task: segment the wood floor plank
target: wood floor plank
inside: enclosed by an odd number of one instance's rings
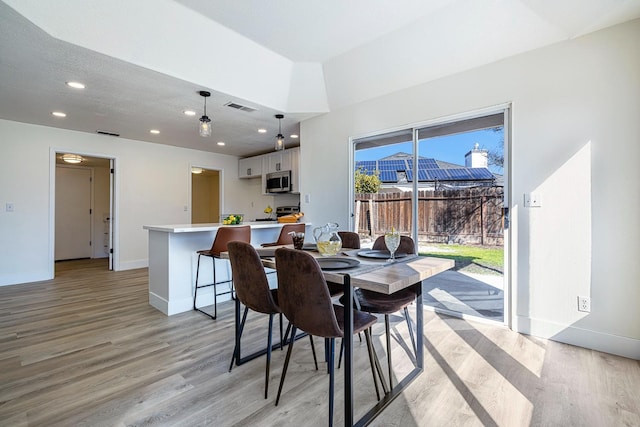
[[[0,288],[0,426],[276,426],[326,426],[329,375],[321,362],[319,372],[314,369],[308,338],[296,342],[279,407],[274,402],[286,352],[273,351],[268,400],[263,397],[265,357],[228,369],[233,348],[234,306],[230,301],[219,305],[219,317],[215,322],[195,311],[168,317],[148,305],[148,270],[108,271],[104,259],[57,263],[55,280]],[[451,318],[425,310],[425,368],[423,374],[373,422],[377,426],[493,426],[556,425],[581,426],[640,426],[640,362],[515,333],[503,327]],[[354,340],[356,417],[376,401],[365,345]],[[392,315],[392,349],[395,381],[413,368],[407,327],[401,315]],[[266,345],[266,316],[250,314],[243,342],[244,355]],[[383,322],[373,326],[374,345],[386,375],[386,348]],[[343,424],[343,370],[336,371],[335,425]],[[323,340],[315,338],[316,350],[322,360]]]

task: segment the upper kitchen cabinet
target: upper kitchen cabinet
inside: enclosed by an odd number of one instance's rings
[[[245,158],[243,159],[239,159],[238,166],[239,164],[239,172],[238,174],[239,178],[257,178],[262,176],[263,168],[263,156],[256,156],[254,157]]]
[[[268,173],[291,170],[292,168],[292,160],[291,149],[289,149],[263,155],[263,172]]]

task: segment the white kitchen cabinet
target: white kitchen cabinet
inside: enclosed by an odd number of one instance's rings
[[[291,180],[292,188],[291,192],[295,193],[299,193],[300,189],[299,180],[299,147],[288,149],[272,153],[262,155],[262,191],[264,195],[267,195],[266,188],[266,175],[269,173],[291,170]]]
[[[292,189],[291,191],[294,193],[300,193],[300,172],[299,174],[300,148],[296,147],[289,150],[290,152],[291,179]]]
[[[263,156],[248,157],[250,158],[239,159],[238,163],[239,167],[239,171],[238,174],[239,178],[258,178],[262,176],[263,170]]]
[[[263,169],[265,173],[269,173],[282,171],[291,170],[292,165],[291,158],[291,149],[267,154],[263,156]]]

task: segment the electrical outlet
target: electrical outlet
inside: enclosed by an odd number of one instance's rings
[[[541,195],[538,193],[525,193],[524,196],[524,207],[541,207],[542,205]]]
[[[586,312],[590,312],[591,311],[590,304],[590,297],[578,296],[578,311]]]

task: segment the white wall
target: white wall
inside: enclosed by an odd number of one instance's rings
[[[98,135],[0,120],[0,145],[3,155],[0,161],[0,285],[46,280],[53,277],[52,235],[53,217],[50,213],[55,200],[52,195],[53,185],[54,155],[56,151],[77,153],[99,157],[116,158],[115,216],[116,222],[114,267],[118,270],[142,267],[148,265],[148,236],[142,225],[190,223],[190,212],[183,209],[190,204],[190,169],[192,165],[221,170],[223,182],[222,211],[243,211],[248,203],[245,189],[249,187],[247,180],[237,180],[238,163],[236,157]],[[14,212],[6,212],[6,203],[14,203]]]
[[[301,201],[307,219],[317,224],[334,221],[346,226],[349,222],[348,186],[350,145],[349,137],[410,125],[505,103],[512,104],[511,187],[512,327],[519,331],[640,359],[640,263],[636,260],[640,247],[640,61],[640,20],[625,24],[385,96],[305,121],[301,126]],[[542,194],[542,208],[522,208],[523,194],[533,191]],[[591,313],[577,312],[577,295],[591,296]],[[311,203],[305,203],[305,194],[310,195]]]

